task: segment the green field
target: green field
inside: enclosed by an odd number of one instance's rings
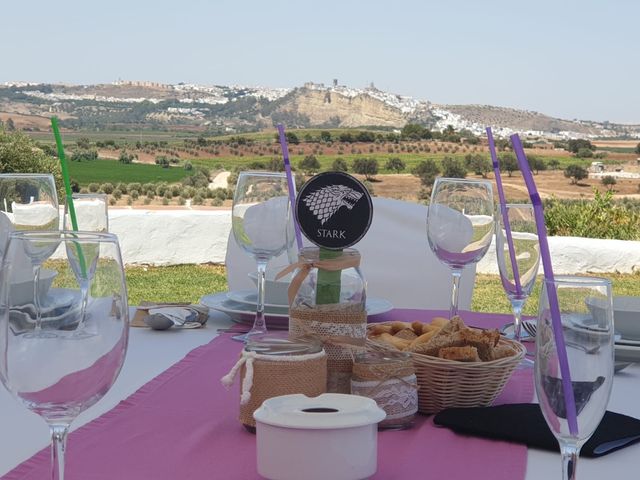
[[[124,164],[116,160],[94,160],[92,161],[69,162],[69,169],[71,178],[83,186],[93,182],[100,183],[111,182],[109,183],[126,182],[154,183],[163,181],[168,183],[177,182],[190,173],[180,167],[162,168],[158,165],[142,164]]]

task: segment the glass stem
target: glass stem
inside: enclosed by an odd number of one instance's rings
[[[42,319],[41,314],[39,292],[39,285],[41,269],[40,264],[38,264],[33,267],[34,276],[33,291],[33,299],[35,310],[35,316],[36,314],[35,323],[35,331],[41,330],[41,325]]]
[[[518,299],[511,299],[512,310],[514,319],[514,339],[519,342],[521,340],[522,320],[522,311],[524,303],[524,300]]]
[[[577,443],[564,441],[560,443],[560,447],[562,459],[562,476],[563,480],[576,480],[576,470],[580,447]]]
[[[51,480],[64,480],[65,456],[66,444],[69,426],[66,424],[55,424],[50,426],[51,436],[52,440],[51,449]]]
[[[455,267],[452,271],[452,280],[453,278],[452,287],[451,305],[450,312],[450,318],[452,318],[458,314],[459,285],[462,272],[462,270]]]
[[[253,327],[249,333],[249,335],[260,334],[266,333],[267,331],[264,315],[265,291],[265,277],[267,261],[261,260],[257,260],[257,273],[258,287],[257,304],[256,315]]]

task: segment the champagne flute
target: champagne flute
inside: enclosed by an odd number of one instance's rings
[[[521,319],[523,306],[530,295],[535,283],[540,261],[540,252],[533,205],[529,204],[507,204],[505,208],[509,225],[504,225],[503,214],[498,214],[497,218],[496,241],[496,249],[498,265],[502,284],[511,305],[514,318],[514,339],[520,342],[522,323]],[[512,249],[507,240],[507,228],[510,229],[512,240]]]
[[[453,283],[450,312],[450,319],[458,314],[459,283],[463,267],[476,263],[484,256],[490,245],[494,229],[492,184],[487,181],[439,177],[435,182],[427,215],[427,235],[430,248],[441,262],[450,267],[452,273]]]
[[[73,223],[68,200],[65,204],[63,223],[63,229],[67,231],[73,230],[108,233],[108,198],[107,194],[93,193],[86,194],[72,193],[75,217],[76,229]],[[93,260],[97,258],[96,245],[91,247],[87,245],[83,250],[76,249],[69,252],[71,258],[77,257],[77,268],[73,270],[79,283],[83,300],[81,318],[84,318],[88,297],[89,288],[92,275]]]
[[[541,409],[547,424],[559,443],[562,457],[562,475],[564,480],[574,480],[576,476],[576,464],[582,445],[591,437],[604,415],[612,387],[614,371],[614,334],[611,284],[609,280],[600,278],[572,276],[556,276],[554,281],[545,280],[541,296],[536,339],[535,386]],[[560,333],[564,336],[571,382],[564,381],[561,374],[560,357],[557,351],[556,338]],[[562,332],[557,332],[551,318],[548,295],[551,289],[555,290],[558,300]],[[573,392],[573,401],[569,408],[569,414],[574,407],[578,429],[571,428],[564,391]]]
[[[244,251],[255,259],[257,266],[258,290],[255,322],[248,334],[232,337],[237,340],[246,341],[250,336],[267,332],[264,314],[265,286],[265,274],[268,261],[284,252],[293,239],[287,232],[291,211],[289,204],[287,179],[285,173],[265,172],[240,172],[234,195],[232,211],[232,227],[235,240]]]
[[[97,402],[110,388],[117,377],[124,359],[128,340],[129,316],[125,279],[118,241],[114,235],[101,233],[33,231],[11,233],[3,263],[0,284],[0,378],[6,389],[32,411],[40,415],[49,424],[52,440],[52,480],[64,480],[64,456],[69,425],[77,415]],[[82,315],[80,286],[73,272],[78,261],[69,254],[89,247],[100,254],[94,262],[90,296],[84,321]],[[44,282],[35,275],[31,266],[40,263],[56,275]],[[39,291],[41,302],[33,302],[28,293],[34,290]]]

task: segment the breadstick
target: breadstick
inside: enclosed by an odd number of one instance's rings
[[[408,346],[410,341],[395,337],[388,333],[382,333],[378,338],[383,341],[396,348],[400,350],[404,350]]]

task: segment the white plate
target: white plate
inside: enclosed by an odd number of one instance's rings
[[[615,342],[617,347],[617,345],[626,346],[633,346],[640,347],[640,341],[636,340],[621,338]]]
[[[252,308],[255,308],[257,303],[257,292],[254,290],[241,290],[239,291],[232,291],[227,293],[228,298],[233,301],[238,303],[247,304],[252,306]],[[281,304],[265,303],[265,308],[288,308],[288,304]]]
[[[255,316],[255,304],[237,302],[231,299],[225,291],[220,293],[205,295],[200,299],[200,303],[207,306],[212,309],[220,311],[230,316],[234,321],[251,324]],[[288,307],[265,307],[265,318],[268,328],[288,328]],[[368,317],[378,315],[390,311],[394,307],[388,300],[371,297],[367,299],[366,307]]]
[[[615,346],[615,358],[616,362],[640,362],[640,346],[625,345],[617,344]]]

